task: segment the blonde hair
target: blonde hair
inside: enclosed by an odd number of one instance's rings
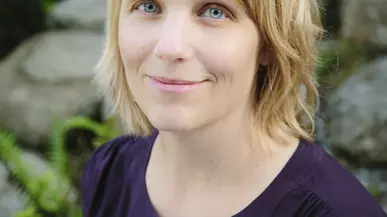
[[[322,31],[317,0],[243,0],[239,3],[244,5],[248,13],[257,26],[263,40],[264,46],[271,50],[273,54],[273,61],[258,73],[253,93],[259,93],[255,100],[254,111],[254,126],[264,130],[272,137],[278,140],[282,140],[281,136],[276,133],[276,129],[280,128],[299,138],[312,140],[314,127],[314,115],[316,110],[318,98],[317,85],[314,72],[318,42],[322,36]],[[128,86],[118,46],[118,19],[122,0],[108,0],[105,50],[96,68],[98,72],[95,79],[100,89],[112,99],[113,111],[118,112],[128,133],[143,136],[150,134],[153,127],[145,115],[135,102]],[[305,125],[305,116],[309,122],[309,126]]]

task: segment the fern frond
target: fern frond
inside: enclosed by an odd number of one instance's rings
[[[17,213],[16,213],[15,217],[41,217],[41,216],[38,212],[35,206],[28,206],[30,207],[26,207],[24,210]]]
[[[64,133],[71,129],[76,128],[80,128],[89,130],[95,133],[97,137],[93,143],[95,147],[97,147],[101,144],[114,137],[118,135],[118,133],[115,128],[115,120],[111,118],[107,120],[103,123],[99,123],[89,118],[80,116],[75,116],[65,120],[67,121],[63,124],[62,133]]]
[[[109,140],[110,140],[117,136],[121,133],[117,128],[117,121],[115,117],[109,117],[102,125],[103,129],[103,133],[99,135],[98,136],[94,141],[93,144],[95,148],[97,148]]]
[[[23,184],[27,183],[29,180],[30,176],[28,172],[28,165],[23,161],[22,160],[21,151],[16,145],[16,139],[11,134],[4,132],[0,130],[0,158],[11,170],[13,176],[19,181]]]
[[[103,124],[97,122],[93,120],[86,117],[80,116],[74,116],[69,118],[60,124],[58,119],[54,118],[53,126],[53,130],[51,134],[51,144],[49,147],[49,152],[48,157],[53,168],[59,175],[65,177],[69,174],[67,166],[69,156],[65,148],[65,142],[66,134],[69,130],[77,128],[86,129],[91,131],[95,133],[97,137],[96,141],[100,143],[103,141],[110,139],[112,134],[114,134],[114,130],[111,129],[111,123],[107,122]]]
[[[59,122],[55,119],[54,118],[53,126],[53,130],[51,136],[51,144],[48,148],[49,152],[49,156],[48,157],[52,167],[57,173],[63,176],[65,176],[65,175],[67,171],[67,162],[68,156],[64,146],[65,142],[65,138],[64,133],[63,126],[59,124]]]
[[[93,120],[86,117],[79,116],[75,116],[66,120],[63,126],[63,132],[65,132],[73,128],[81,128],[90,130],[94,132],[98,136],[103,136],[105,132],[105,129],[103,125]]]
[[[52,138],[53,145],[51,147],[51,158],[55,168],[51,169],[43,175],[35,175],[34,170],[27,162],[23,161],[22,152],[16,145],[16,141],[13,136],[0,130],[0,159],[4,161],[17,181],[22,185],[26,196],[25,207],[26,209],[22,212],[18,213],[18,216],[25,217],[34,217],[39,215],[38,210],[43,210],[48,213],[62,214],[71,212],[67,208],[76,203],[69,197],[68,192],[72,189],[70,181],[66,175],[65,170],[67,155],[63,145],[64,144],[62,136],[64,132],[62,125],[55,125],[55,127]]]
[[[33,198],[35,197],[39,197],[40,191],[41,183],[37,175],[33,174],[33,170],[27,162],[23,161],[22,152],[16,145],[16,140],[11,134],[0,131],[0,157],[4,162],[10,169],[11,175],[22,185],[25,192]]]
[[[65,149],[65,136],[68,131],[72,129],[77,128],[87,129],[94,132],[98,137],[102,137],[106,135],[106,130],[103,125],[92,120],[86,117],[79,116],[71,117],[60,124],[58,120],[54,118],[53,126],[53,130],[51,136],[51,145],[49,148],[49,158],[53,168],[57,172],[63,176],[67,175],[67,164],[68,154]]]

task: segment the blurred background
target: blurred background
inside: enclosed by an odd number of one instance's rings
[[[101,53],[104,35],[103,27],[107,0],[0,0],[0,217],[81,217],[80,202],[80,177],[84,163],[92,151],[106,141],[122,133],[119,122],[114,115],[108,116],[109,104],[102,102],[90,80],[93,76],[93,68]],[[323,21],[327,33],[320,46],[319,62],[316,71],[320,83],[321,99],[316,132],[317,144],[322,146],[355,175],[387,211],[387,0],[319,0],[322,5]]]

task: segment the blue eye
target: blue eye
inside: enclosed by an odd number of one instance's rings
[[[216,7],[210,7],[208,8],[203,12],[203,16],[205,16],[209,17],[213,19],[222,19],[226,18],[226,16],[224,12],[220,9]]]
[[[144,2],[146,3],[141,3],[138,7],[137,9],[143,12],[148,13],[156,13],[160,11],[159,7],[155,4],[150,2]]]

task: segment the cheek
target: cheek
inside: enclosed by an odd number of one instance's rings
[[[126,71],[130,73],[134,70],[137,71],[141,65],[146,59],[148,54],[150,53],[149,50],[152,39],[150,38],[150,34],[146,32],[146,28],[137,29],[135,24],[131,24],[130,22],[125,22],[124,20],[120,22],[118,33],[118,44],[121,57]]]
[[[255,73],[256,63],[258,38],[248,37],[241,37],[244,35],[230,35],[227,37],[221,37],[206,46],[208,50],[201,52],[207,57],[202,57],[205,61],[206,68],[217,77],[220,81],[227,82],[237,85],[241,82],[246,86],[247,82],[252,79]]]
[[[140,75],[139,71],[143,62],[145,61],[147,55],[145,51],[145,47],[147,43],[146,37],[139,37],[139,33],[137,32],[134,26],[124,20],[120,22],[118,33],[118,45],[121,58],[126,76],[127,84],[133,97],[135,101],[137,101],[142,98],[143,90],[143,81]]]

